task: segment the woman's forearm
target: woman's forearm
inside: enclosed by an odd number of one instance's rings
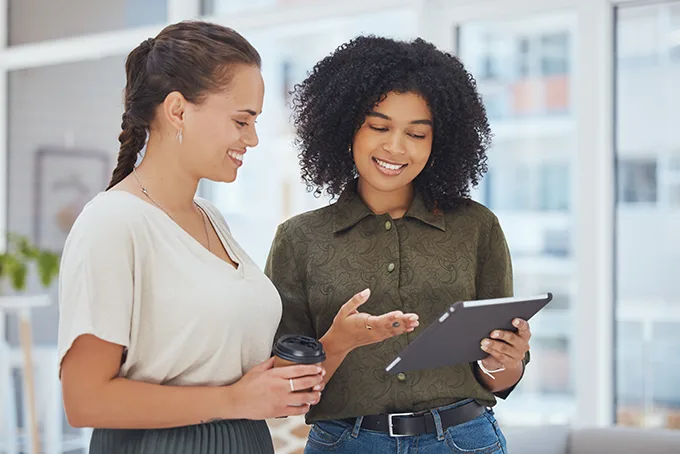
[[[75,427],[83,427],[121,429],[149,429],[166,428],[197,424],[216,419],[239,419],[238,399],[230,386],[220,387],[192,387],[157,385],[121,378],[116,378],[87,390],[84,386],[77,389],[64,389],[64,402],[69,423]]]
[[[326,360],[323,364],[326,374],[323,381],[327,384],[338,368],[352,349],[351,347],[342,343],[338,337],[334,335],[332,327],[320,340],[326,353]]]

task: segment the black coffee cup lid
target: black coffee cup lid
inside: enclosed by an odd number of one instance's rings
[[[300,364],[316,364],[325,361],[326,357],[325,352],[321,343],[315,339],[307,336],[293,334],[281,336],[274,345],[273,353],[280,358],[289,361]]]

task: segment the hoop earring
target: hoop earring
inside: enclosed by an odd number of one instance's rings
[[[180,128],[178,132],[176,137],[180,144],[182,144],[183,138],[182,129]]]

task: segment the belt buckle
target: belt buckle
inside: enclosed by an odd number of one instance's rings
[[[393,414],[388,414],[388,432],[390,436],[396,438],[410,436],[408,435],[395,434],[393,430],[393,418],[399,416],[413,416],[416,414],[414,413],[395,413]]]

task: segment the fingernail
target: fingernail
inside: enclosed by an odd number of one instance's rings
[[[319,367],[317,369],[317,374],[323,374],[324,370],[323,368]]]
[[[360,293],[360,296],[363,298],[368,298],[370,295],[370,289],[368,288],[364,290]]]
[[[513,323],[515,327],[519,327],[521,323],[522,322],[518,319],[515,319]]]
[[[417,321],[415,321],[412,326],[416,327],[419,326],[419,322]]]
[[[491,341],[490,341],[487,339],[485,339],[482,343],[483,346],[487,347],[491,345]]]
[[[322,385],[318,384],[312,388],[314,389],[312,390],[316,391],[320,391],[321,390],[321,386]]]
[[[496,338],[500,336],[500,333],[498,331],[495,331],[492,333],[492,337]]]

